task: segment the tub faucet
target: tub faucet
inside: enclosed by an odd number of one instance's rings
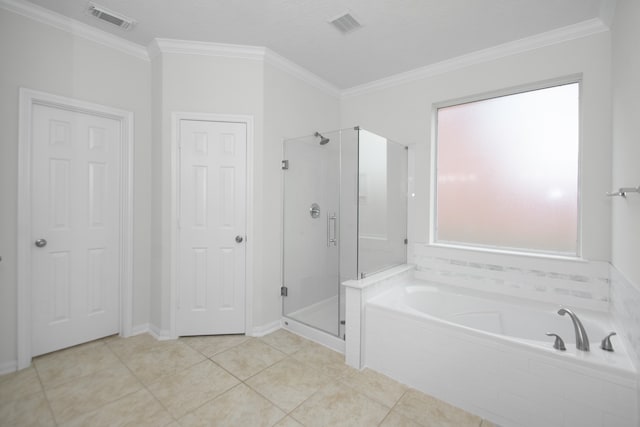
[[[573,322],[576,338],[576,349],[584,351],[589,351],[589,340],[585,330],[581,322],[575,313],[568,309],[564,308],[560,308],[557,313],[560,315],[568,314]]]

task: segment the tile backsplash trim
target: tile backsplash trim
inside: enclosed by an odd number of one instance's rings
[[[425,244],[415,244],[412,263],[416,264],[416,277],[424,280],[550,303],[571,307],[596,310],[605,312],[609,311],[610,278],[610,263],[595,261],[551,259],[505,254],[501,254],[433,246]]]

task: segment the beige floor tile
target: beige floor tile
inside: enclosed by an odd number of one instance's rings
[[[123,365],[115,368],[100,371],[65,383],[59,386],[45,390],[46,396],[50,404],[57,422],[62,423],[67,422],[78,416],[95,410],[109,403],[117,400],[142,388],[140,383]]]
[[[33,367],[30,367],[25,369],[1,376],[0,377],[0,402],[6,402],[12,400],[19,399],[32,394],[42,391],[42,387],[36,371]]]
[[[336,382],[321,389],[289,414],[305,426],[333,426],[377,426],[389,412],[389,408],[340,383]]]
[[[286,416],[277,423],[276,423],[274,427],[302,427],[304,426],[290,416]]]
[[[184,337],[179,340],[184,342],[207,357],[211,357],[216,354],[236,346],[245,342],[251,338],[244,335],[217,335],[213,336],[204,336]]]
[[[385,418],[379,427],[422,427],[421,425],[414,421],[404,416],[399,414],[393,409]]]
[[[4,400],[0,400],[0,425],[4,427],[23,426],[56,426],[55,421],[43,392],[37,392],[24,396],[20,399]]]
[[[270,346],[257,340],[250,340],[244,343],[216,355],[212,357],[212,360],[219,364],[234,375],[242,380],[245,380],[286,357],[286,355]]]
[[[170,413],[176,419],[191,411],[228,390],[239,383],[237,379],[208,359],[191,367],[164,378],[149,385],[148,388]]]
[[[156,340],[153,336],[145,333],[126,338],[115,336],[110,337],[104,340],[107,346],[122,360],[126,360],[133,355],[150,349],[157,346],[161,346],[165,341]]]
[[[248,385],[287,412],[292,410],[318,390],[332,381],[329,378],[308,365],[291,358],[286,358],[259,373],[246,381]]]
[[[198,426],[227,426],[231,427],[244,426],[266,427],[273,425],[286,415],[266,399],[243,384],[239,385],[215,399],[205,404],[196,410],[186,415],[178,420],[181,426],[185,427]]]
[[[178,341],[165,341],[157,345],[131,354],[128,358],[123,360],[132,372],[146,385],[165,377],[176,373],[206,359],[203,355],[182,342]]]
[[[258,339],[287,354],[291,354],[302,349],[305,346],[310,343],[309,341],[284,329],[280,329],[272,333]]]
[[[480,426],[482,419],[461,409],[455,407],[447,403],[415,390],[408,390],[393,409],[399,413],[425,426],[454,427],[472,426],[476,427]]]
[[[304,346],[304,348],[292,354],[292,357],[302,362],[306,363],[320,371],[322,373],[333,378],[338,378],[343,376],[350,372],[351,368],[345,364],[344,356],[341,354],[316,343],[308,342],[308,344]]]
[[[103,341],[95,341],[93,342],[52,353],[35,358],[33,362],[43,386],[45,389],[55,387],[71,380],[103,370],[122,365],[116,356]]]
[[[384,375],[369,369],[361,371],[354,370],[344,377],[342,381],[356,390],[377,401],[389,407],[393,407],[402,396],[408,388],[401,384]]]
[[[70,422],[59,425],[63,427],[78,427],[82,426],[101,427],[120,426],[143,427],[156,427],[165,426],[175,421],[170,415],[154,397],[145,389],[140,390],[125,396],[92,412],[84,414],[69,421]]]

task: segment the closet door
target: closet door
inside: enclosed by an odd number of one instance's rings
[[[179,220],[178,303],[176,329],[179,336],[245,333],[245,261],[246,205],[246,153],[247,133],[246,124],[225,122],[180,120]]]

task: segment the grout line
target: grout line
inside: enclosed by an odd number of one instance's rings
[[[102,341],[102,339],[98,339],[92,341],[52,352],[32,358],[32,364],[37,370],[36,366],[35,359],[42,358],[52,358],[55,354],[55,357],[60,357],[59,355],[64,353],[73,354],[77,353],[87,348],[93,347],[97,348],[100,346],[93,344],[98,343],[105,345]],[[39,375],[40,380],[44,390],[55,388],[76,380],[101,372],[109,368],[109,366],[99,368],[95,371],[78,376],[66,379],[59,383],[56,383],[52,386],[45,387],[43,382]],[[88,347],[90,343],[92,347]],[[111,351],[110,347],[108,351]],[[86,347],[82,347],[86,345]]]
[[[229,347],[215,353],[209,356],[202,351],[198,350],[190,344],[188,343],[189,339],[185,339],[181,340],[181,338],[190,338],[188,337],[182,337],[178,338],[178,341],[185,341],[185,344],[197,351],[207,358],[211,358],[218,354],[222,353],[226,351],[239,346],[249,341],[253,340],[258,338],[252,337],[245,334],[246,339],[242,341],[232,345]],[[233,334],[231,335],[217,335],[218,336],[243,336],[239,334]],[[197,336],[200,337],[208,337],[206,336]],[[212,335],[212,337],[216,335]]]
[[[120,355],[114,351],[108,341],[101,342],[115,358],[136,380],[140,388],[110,401],[99,407],[82,415],[90,414],[101,410],[108,405],[123,399],[129,399],[132,394],[145,389],[174,422],[178,422],[178,418],[174,417],[168,409],[148,387],[165,378],[177,375],[201,363],[210,362],[235,379],[237,383],[181,416],[181,418],[200,409],[204,406],[234,390],[242,384],[285,414],[278,422],[287,417],[301,424],[304,424],[291,414],[315,397],[330,384],[336,384],[349,393],[359,394],[389,409],[378,425],[382,424],[391,414],[410,391],[418,391],[408,386],[390,407],[360,391],[349,383],[348,379],[358,371],[348,369],[336,376],[330,375],[323,371],[321,367],[333,365],[333,362],[326,364],[321,361],[317,363],[310,363],[296,359],[294,355],[304,350],[307,343],[313,342],[302,337],[302,346],[290,354],[281,350],[276,346],[260,340],[264,344],[285,356],[269,365],[262,368],[243,380],[213,359],[217,355],[230,351],[247,342],[256,338],[246,337],[249,338],[209,357],[183,340],[181,344],[205,358],[160,378],[154,379],[148,385],[138,377]],[[252,379],[281,362],[300,364],[305,369],[312,370],[326,380],[319,387],[292,409],[288,411],[281,407],[266,395],[251,386],[248,382]],[[41,374],[34,362],[33,367],[49,410],[54,421],[58,425],[56,418],[42,381]],[[109,369],[108,367],[86,375],[68,380],[73,381]],[[154,352],[158,346],[152,345],[151,347],[143,348],[141,352]],[[395,411],[399,415],[418,424],[417,421],[401,412]],[[480,417],[479,427],[483,426],[484,419]],[[160,341],[159,346],[164,345]]]
[[[195,412],[204,406],[230,392],[242,384],[244,383],[240,382],[239,383],[232,386],[228,389],[224,391],[212,398],[206,401],[200,405],[184,414],[179,418],[181,418],[185,417],[187,415]],[[178,419],[176,419],[176,422],[178,422]]]
[[[76,377],[71,378],[53,386],[45,388],[39,370],[36,365],[35,360],[33,359],[32,364],[35,370],[42,389],[43,394],[53,417],[55,423],[59,426],[59,422],[57,419],[52,407],[51,402],[46,391],[66,385],[74,381],[80,380],[113,368],[113,366],[106,366],[92,372]],[[128,368],[110,348],[103,341],[104,338],[100,338],[86,343],[79,344],[70,348],[58,350],[47,354],[52,354],[66,352],[70,354],[76,353],[88,347],[87,344],[99,343],[106,347],[107,351],[111,353],[125,368]],[[82,413],[78,416],[93,412],[111,403],[120,399],[120,397],[116,399],[108,402],[92,411]],[[101,345],[95,345],[94,348],[99,348]],[[137,377],[133,377],[139,381]]]
[[[40,376],[40,374],[36,367],[36,366],[32,359],[32,362],[33,368],[36,374],[36,375],[41,387],[41,391],[46,402],[48,408],[50,412],[52,418],[56,426],[60,425],[59,424],[51,405],[51,402],[50,402]]]
[[[230,375],[241,383],[245,382],[244,381],[236,375],[217,362],[213,360],[210,358],[207,359],[209,360],[217,366],[222,369]]]
[[[392,405],[387,414],[379,424],[379,425],[383,425],[382,424],[387,417],[389,417],[394,410],[402,399],[407,393],[410,389],[409,387],[405,386],[407,388],[400,396],[393,405]],[[404,414],[397,412],[397,414],[416,423],[416,424],[420,424],[418,422],[410,418],[405,416]]]
[[[165,406],[151,391],[148,387],[131,369],[127,364],[127,363],[123,361],[121,357],[117,354],[109,347],[109,349],[113,352],[116,357],[125,367],[138,382],[139,382],[143,389],[147,391],[150,395],[160,406],[169,416],[172,419],[177,422],[177,420]],[[148,350],[154,347],[149,348],[144,350]],[[127,338],[122,338],[125,339]]]

